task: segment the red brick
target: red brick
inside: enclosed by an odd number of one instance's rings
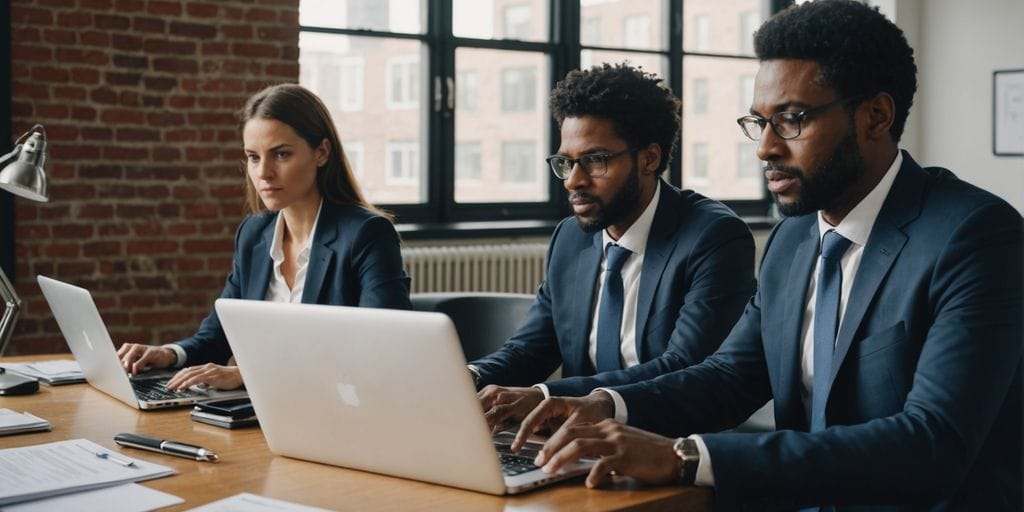
[[[161,225],[154,221],[147,223],[133,225],[132,229],[135,236],[138,237],[151,237],[162,236],[164,233]]]
[[[189,16],[200,18],[213,18],[217,16],[218,12],[218,6],[211,3],[204,3],[192,2],[187,5],[186,9]]]
[[[89,238],[93,236],[94,228],[92,224],[63,224],[59,225],[53,226],[53,236],[60,239],[81,238]]]
[[[196,43],[187,41],[170,41],[163,39],[147,38],[143,44],[143,52],[154,54],[170,54],[174,55],[189,54],[194,54],[196,50]]]
[[[115,241],[96,241],[96,242],[83,243],[82,248],[83,256],[87,258],[91,258],[107,256],[107,257],[121,255],[123,254],[121,242]]]
[[[102,147],[102,156],[104,159],[115,160],[145,160],[148,156],[148,148],[126,147]]]
[[[170,191],[168,187],[164,185],[154,185],[150,186],[141,186],[137,187],[139,197],[147,199],[162,199],[170,197]]]
[[[152,160],[158,162],[173,162],[181,160],[181,151],[178,147],[157,146],[152,148]]]
[[[112,0],[80,0],[80,7],[87,9],[105,11],[109,11],[113,6]]]
[[[85,100],[87,97],[86,89],[82,87],[71,85],[73,86],[56,86],[54,89],[54,99],[63,100]]]
[[[156,304],[155,297],[151,295],[134,293],[135,294],[125,294],[120,297],[120,300],[122,308],[134,309],[145,308],[151,308]]]
[[[49,157],[55,159],[78,160],[90,160],[99,158],[100,153],[98,148],[94,146],[58,145],[48,146]]]
[[[176,78],[157,77],[148,76],[144,78],[145,89],[155,91],[168,91],[175,88],[178,82]]]
[[[145,7],[145,3],[144,0],[116,0],[115,7],[117,11],[122,13],[142,11]]]
[[[126,178],[131,180],[142,179],[181,180],[194,180],[198,179],[198,170],[193,166],[134,166],[126,169]]]
[[[186,224],[179,223],[177,224],[172,224],[168,226],[167,233],[168,235],[178,237],[196,234],[197,230],[195,225],[190,223]]]
[[[114,208],[112,205],[102,204],[90,204],[77,205],[77,216],[81,218],[98,219],[110,219],[114,214]]]
[[[193,203],[186,206],[186,216],[189,218],[195,219],[199,218],[206,219],[216,218],[219,214],[219,209],[217,204],[213,203]]]
[[[136,313],[131,314],[133,325],[158,326],[163,326],[186,323],[190,322],[191,319],[189,314],[176,309],[175,311]],[[153,286],[148,289],[159,289],[164,288],[163,286]]]
[[[165,101],[164,97],[160,96],[152,95],[142,95],[142,107],[163,108],[165,105]]]
[[[186,160],[195,162],[196,161],[211,161],[217,159],[220,155],[220,148],[191,147],[186,149]]]
[[[45,255],[51,258],[59,259],[66,258],[75,258],[79,256],[79,245],[76,243],[53,243],[43,248],[43,250]]]
[[[277,22],[277,15],[275,11],[268,9],[250,8],[245,13],[245,20],[252,22]]]
[[[58,47],[56,53],[56,59],[62,63],[81,63],[99,66],[105,66],[109,64],[109,59],[106,53],[94,50],[82,50],[70,48],[66,48]]]
[[[100,29],[107,30],[124,30],[129,28],[130,24],[130,19],[125,16],[116,15],[96,14],[94,17],[94,26]]]
[[[98,236],[103,237],[112,237],[129,235],[130,231],[127,225],[123,224],[100,224],[98,231]]]
[[[180,217],[181,213],[181,206],[176,203],[164,203],[158,205],[156,210],[158,216],[165,219],[172,218],[176,218]]]
[[[112,34],[112,48],[123,51],[139,51],[143,44],[143,37],[129,34]]]
[[[217,96],[204,96],[198,98],[197,102],[199,107],[203,109],[208,110],[218,109],[221,105],[221,99]]]
[[[188,108],[192,108],[195,104],[195,98],[192,96],[171,96],[168,100],[168,106],[175,108],[181,109]]]
[[[151,126],[179,126],[185,123],[185,115],[179,113],[165,112],[156,112],[147,114],[147,123]]]
[[[160,141],[160,132],[157,130],[141,128],[119,128],[116,132],[116,139],[119,141]]]
[[[217,37],[217,28],[213,25],[207,24],[180,22],[172,21],[170,24],[170,34],[176,36],[203,39],[211,39]]]
[[[222,25],[220,28],[221,33],[229,39],[253,39],[253,28],[251,25],[243,24],[241,25]]]
[[[78,10],[67,12],[62,12],[57,14],[57,26],[64,28],[80,28],[92,25],[92,14]]]
[[[78,182],[70,183],[56,183],[50,186],[50,194],[55,198],[59,198],[63,200],[76,199],[89,199],[95,197],[95,189],[91,184]]]
[[[204,196],[204,190],[199,187],[191,185],[182,185],[173,187],[173,195],[175,199],[184,199],[184,200],[200,198]]]
[[[198,140],[198,132],[193,129],[182,129],[178,130],[173,130],[165,132],[164,141],[167,142],[181,142],[194,141]]]
[[[30,24],[33,25],[53,25],[53,17],[51,11],[46,9],[39,9],[19,6],[16,8],[10,6],[10,20],[12,25]]]
[[[231,55],[230,45],[225,42],[215,42],[203,41],[201,48],[201,54],[204,56],[226,56]]]
[[[186,74],[194,74],[198,72],[198,64],[196,60],[183,58],[169,57],[158,57],[153,59],[153,68],[155,71],[162,72]]]
[[[136,204],[118,204],[116,208],[118,218],[127,219],[137,219],[141,217],[149,217],[155,214],[155,207],[149,204],[144,205]]]
[[[65,262],[59,261],[57,265],[57,274],[67,276],[82,276],[94,273],[96,268],[96,263],[91,261]]]
[[[113,140],[113,130],[105,127],[83,127],[81,131],[83,139],[88,141],[93,140],[108,141]]]
[[[164,20],[156,18],[145,18],[135,17],[133,21],[133,28],[135,32],[153,33],[157,33],[161,34],[166,33],[166,23]]]
[[[72,81],[77,84],[84,85],[90,85],[99,83],[100,74],[98,70],[87,68],[72,68],[71,73]]]
[[[285,26],[265,26],[259,27],[256,31],[258,40],[264,41],[298,42],[298,25],[289,27]]]
[[[76,36],[75,32],[70,30],[48,29],[43,32],[43,39],[47,42],[53,44],[59,44],[70,45],[76,43]],[[13,40],[25,42],[28,41],[33,41],[33,39],[18,38],[16,36]]]
[[[179,245],[177,241],[169,240],[160,240],[153,239],[149,240],[131,240],[126,243],[126,249],[128,254],[155,254],[174,253],[178,251]]]
[[[114,185],[97,186],[97,195],[101,198],[113,198],[132,199],[136,197],[136,190],[134,186],[119,184]]]
[[[182,11],[180,2],[174,1],[166,1],[150,0],[148,7],[148,13],[156,15],[179,16]]]
[[[179,270],[183,272],[196,271],[204,269],[204,260],[200,259],[190,258],[178,258],[176,261],[176,265]]]
[[[51,48],[29,44],[12,43],[11,48],[11,57],[12,61],[38,62],[46,62],[52,60],[53,56]]]
[[[270,44],[252,43],[239,43],[237,42],[232,44],[232,48],[235,55],[245,57],[278,59],[279,53],[278,47]]]
[[[125,109],[107,109],[101,113],[101,121],[112,124],[136,124],[140,125],[145,123],[145,113],[137,110]]]
[[[285,77],[297,80],[299,73],[299,64],[269,64],[265,66],[265,70],[268,75],[275,76]]]
[[[138,85],[142,78],[142,73],[131,73],[107,72],[105,75],[105,80],[107,84],[118,86],[134,86]]]
[[[82,44],[89,46],[103,47],[104,48],[109,47],[111,43],[111,35],[105,32],[93,31],[88,31],[80,34],[79,37]]]
[[[76,120],[87,121],[94,121],[97,115],[97,111],[90,107],[72,106],[71,118]]]
[[[123,54],[115,54],[112,58],[113,65],[118,67],[138,69],[145,69],[149,67],[149,60],[148,56]]]
[[[227,239],[222,240],[186,240],[184,244],[184,249],[188,254],[199,253],[220,253],[233,251],[234,240]]]
[[[27,26],[20,26],[18,27],[11,27],[11,40],[23,43],[32,42],[37,42],[41,41],[40,28]]]
[[[48,83],[61,83],[68,82],[70,79],[71,73],[66,69],[44,66],[40,66],[32,69],[31,77],[33,81]]]

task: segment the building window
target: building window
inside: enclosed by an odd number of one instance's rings
[[[482,176],[482,154],[480,142],[457,142],[455,148],[455,177],[457,182],[476,181],[480,181]]]
[[[531,7],[528,5],[511,5],[504,8],[503,26],[504,30],[503,34],[506,39],[527,39],[531,34]]]
[[[537,180],[541,166],[538,162],[534,141],[504,141],[502,147],[502,181],[508,183],[532,183]]]
[[[419,58],[414,56],[400,56],[389,59],[387,65],[387,85],[386,94],[388,107],[392,109],[409,109],[417,107],[420,90],[419,79]]]
[[[757,179],[762,173],[762,166],[760,161],[756,155],[756,144],[748,142],[740,142],[737,147],[738,162],[737,169],[737,177],[741,179]]]
[[[696,180],[708,180],[708,147],[706,143],[694,143],[692,147],[692,159],[693,163],[692,172],[692,177]]]
[[[630,48],[647,48],[651,47],[650,36],[650,24],[648,16],[644,15],[633,15],[625,18],[623,22],[623,46]]]
[[[698,115],[705,115],[708,113],[709,93],[709,86],[707,78],[697,78],[694,80],[693,99],[693,112]]]
[[[360,57],[348,57],[340,60],[339,72],[340,96],[338,100],[339,105],[343,111],[360,111],[363,107],[363,86],[364,82],[363,71],[363,59]]]
[[[455,84],[456,92],[456,109],[462,111],[475,111],[477,108],[477,98],[478,94],[477,87],[477,73],[474,71],[458,71],[456,75],[456,80]]]
[[[597,17],[587,17],[582,20],[580,30],[580,40],[581,44],[586,45],[598,46],[601,45],[601,19]]]
[[[343,150],[355,177],[360,180],[363,178],[364,172],[364,147],[362,142],[357,140],[347,140],[342,142]]]
[[[753,100],[754,76],[747,74],[740,76],[739,82],[739,105],[738,112],[745,114],[749,111],[752,106]]]
[[[502,78],[501,103],[503,112],[526,112],[535,110],[536,84],[536,71],[532,68],[504,69],[501,74]]]
[[[762,22],[759,10],[749,10],[741,13],[740,28],[739,34],[740,38],[739,43],[740,53],[747,55],[754,55],[753,40],[753,35]]]
[[[696,40],[695,50],[699,52],[706,52],[711,50],[711,20],[709,15],[697,15],[695,19],[694,27],[695,31],[695,42]]]
[[[386,171],[387,181],[392,184],[399,185],[415,184],[417,180],[417,171],[419,167],[419,144],[415,141],[388,141],[386,148]]]

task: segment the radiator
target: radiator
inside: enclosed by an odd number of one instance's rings
[[[405,268],[412,279],[412,293],[441,292],[499,292],[535,294],[544,277],[544,267],[547,245],[542,243],[522,243],[517,244],[465,245],[406,247],[402,251]]]

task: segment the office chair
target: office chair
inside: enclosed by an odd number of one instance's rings
[[[458,333],[466,359],[471,361],[487,355],[498,349],[511,335],[519,325],[535,299],[534,295],[506,293],[445,292],[441,293],[416,293],[411,295],[413,309],[420,311],[442,312],[452,319]]]

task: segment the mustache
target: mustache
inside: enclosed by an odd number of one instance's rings
[[[570,202],[576,200],[580,200],[588,202],[595,202],[599,201],[597,197],[588,193],[580,191],[573,191],[568,194],[568,199]]]
[[[803,179],[803,173],[799,168],[786,166],[777,162],[767,162],[763,168],[763,172],[767,172],[771,171],[784,173],[799,179]]]

